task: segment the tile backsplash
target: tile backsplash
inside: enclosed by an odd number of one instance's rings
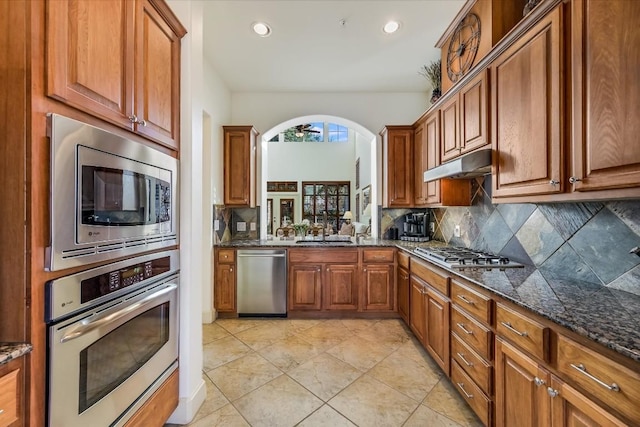
[[[640,295],[640,257],[631,251],[640,246],[640,200],[574,203],[526,204],[491,204],[491,177],[474,179],[472,205],[468,207],[450,207],[432,209],[436,224],[435,238],[453,245],[499,253],[522,263],[535,265],[541,274],[549,279],[577,280],[585,286],[596,290],[604,286]],[[456,224],[460,226],[460,237],[453,236]]]

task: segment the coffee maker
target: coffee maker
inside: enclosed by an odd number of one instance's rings
[[[429,213],[422,212],[418,213],[413,213],[405,215],[405,220],[403,226],[403,234],[400,238],[401,240],[419,242],[425,242],[430,240],[429,228],[430,218]]]

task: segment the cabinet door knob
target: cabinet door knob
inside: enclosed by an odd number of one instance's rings
[[[133,123],[137,123],[138,121],[138,119],[136,115],[131,115],[130,117],[129,115],[129,120]]]
[[[534,380],[535,385],[539,387],[540,386],[545,385],[546,382],[544,380],[537,377],[535,377]]]
[[[233,268],[230,268],[230,272],[233,272]]]
[[[569,182],[572,184],[574,184],[582,180],[578,178],[572,176],[572,177],[569,178]]]
[[[559,395],[559,392],[556,390],[550,387],[548,387],[547,390],[548,395],[553,398]]]
[[[549,181],[549,184],[553,186],[555,186],[559,184],[559,181],[557,180],[553,180],[553,179]]]
[[[144,120],[140,120],[139,119],[138,124],[144,127],[148,126],[147,125],[147,122],[143,119]]]
[[[367,270],[368,269],[364,268],[363,271],[366,272]]]

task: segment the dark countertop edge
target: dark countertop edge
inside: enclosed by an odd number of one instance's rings
[[[398,241],[381,239],[361,239],[356,241],[353,237],[351,243],[335,241],[329,244],[320,242],[308,241],[304,244],[299,244],[294,240],[241,240],[215,244],[213,248],[249,248],[253,247],[268,248],[306,248],[344,247],[396,247]]]
[[[25,355],[32,351],[32,345],[28,343],[20,342],[0,342],[0,365],[7,363],[12,360],[16,359]]]
[[[601,335],[587,325],[576,323],[575,319],[569,317],[565,318],[561,313],[545,310],[539,307],[532,306],[513,296],[502,292],[466,275],[461,271],[454,270],[438,264],[433,264],[452,274],[476,285],[504,299],[575,333],[610,349],[637,362],[640,362],[640,352],[622,345],[615,341]],[[379,239],[366,239],[357,243],[345,244],[339,244],[335,243],[330,245],[322,244],[315,245],[311,244],[300,245],[292,241],[280,242],[282,241],[257,240],[233,241],[216,245],[214,247],[231,248],[254,247],[308,248],[331,247],[395,247],[408,253],[426,262],[431,262],[413,251],[416,247],[446,246],[445,242],[433,241],[420,243],[403,241]]]

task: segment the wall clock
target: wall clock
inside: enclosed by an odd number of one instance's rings
[[[473,13],[469,13],[459,23],[451,37],[448,49],[446,66],[447,70],[447,74],[451,82],[455,83],[470,69],[474,61],[480,40],[480,21],[478,16]]]

